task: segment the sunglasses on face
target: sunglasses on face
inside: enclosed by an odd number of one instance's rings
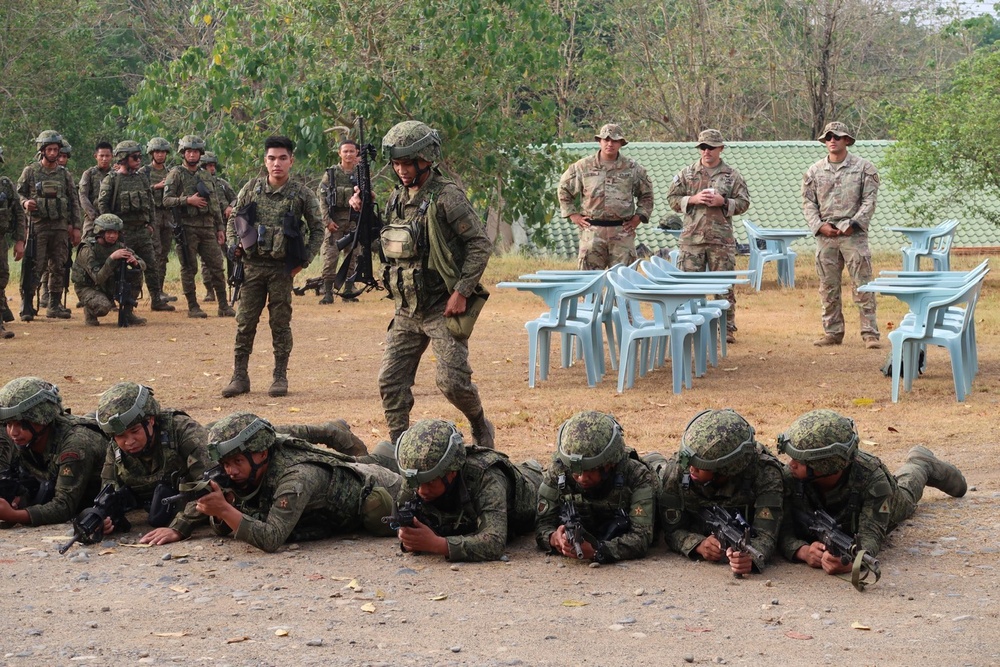
[[[700,145],[696,148],[700,151],[709,151],[709,152],[722,147],[716,147],[705,145]]]

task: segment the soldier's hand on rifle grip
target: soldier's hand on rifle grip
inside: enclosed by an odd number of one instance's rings
[[[551,547],[563,555],[576,559],[576,552],[574,546],[571,541],[567,538],[564,525],[560,525],[557,530],[550,535],[549,543]],[[593,545],[584,540],[581,545],[586,560],[593,560],[596,551]]]
[[[751,573],[753,564],[751,556],[747,553],[728,548],[726,553],[732,572],[737,575],[745,575]]]
[[[36,201],[33,199],[28,199],[23,202],[23,208],[29,213],[37,211],[38,207]]]
[[[824,544],[820,542],[813,542],[799,548],[796,552],[795,557],[813,568],[821,568],[823,559],[826,554],[826,548]]]
[[[823,555],[821,562],[822,569],[828,574],[834,575],[839,574],[851,573],[853,568],[853,563],[849,563],[845,565],[841,562],[841,558],[833,555],[827,551]]]
[[[117,260],[123,260],[130,261],[134,260],[132,253],[126,248],[119,248],[110,254],[110,259]]]
[[[103,524],[102,530],[104,535],[108,535],[114,532],[114,523],[110,517],[105,517]]]
[[[414,517],[412,527],[400,527],[398,533],[400,541],[407,551],[444,555],[448,555],[448,547],[446,538],[438,536],[432,529]]]
[[[722,546],[718,539],[713,535],[709,535],[695,548],[695,552],[707,561],[717,562],[721,560],[723,556],[723,551]]]

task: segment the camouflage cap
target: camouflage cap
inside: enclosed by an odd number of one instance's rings
[[[62,136],[57,131],[51,130],[45,130],[40,133],[38,137],[34,140],[38,149],[42,149],[43,147],[53,143],[62,145]]]
[[[148,154],[160,150],[169,152],[172,150],[169,141],[161,137],[153,137],[148,142],[146,146],[146,153]]]
[[[97,412],[97,420],[101,429],[110,436],[120,435],[137,423],[151,416],[156,416],[159,412],[159,404],[153,396],[153,391],[150,387],[132,382],[121,382],[107,389],[99,398]]]
[[[622,146],[629,144],[620,125],[611,123],[607,124],[603,125],[595,136],[595,140],[606,139],[618,140],[622,141]]]
[[[821,143],[825,143],[825,137],[831,134],[837,137],[848,137],[848,145],[852,145],[855,143],[855,139],[848,129],[847,125],[841,122],[835,121],[833,122],[827,123],[817,140]]]
[[[57,386],[36,377],[21,377],[10,381],[0,390],[0,424],[12,421],[25,421],[38,424],[47,425],[63,412],[61,397]]]
[[[383,148],[388,160],[422,159],[432,163],[440,162],[442,141],[439,133],[420,121],[411,120],[398,123],[387,132],[383,139]]]
[[[61,142],[61,146],[60,153],[68,156],[72,154],[73,148],[69,142],[64,138]]]
[[[397,440],[395,454],[400,473],[409,486],[416,486],[443,477],[447,472],[460,470],[465,464],[466,454],[463,436],[451,421],[429,419],[419,421],[404,432]]]
[[[210,151],[205,151],[200,160],[200,164],[204,165],[210,163],[218,165],[218,159],[215,153]]]
[[[795,420],[786,432],[778,436],[778,451],[796,460],[807,464],[813,471],[815,475],[822,476],[836,473],[846,468],[853,459],[859,439],[853,420],[827,408],[806,413]]]
[[[95,219],[93,229],[95,235],[108,231],[123,231],[124,225],[120,217],[114,214],[107,213],[99,216]]]
[[[703,470],[708,470],[727,476],[737,475],[744,470],[756,448],[755,431],[743,417],[730,408],[719,410],[706,410],[699,413],[689,422],[682,437],[680,452],[682,460],[686,461],[685,466],[690,465]]]
[[[699,132],[697,143],[698,146],[707,145],[714,148],[721,147],[725,145],[720,131],[716,129],[706,129]]]
[[[264,451],[270,448],[276,440],[274,429],[270,422],[250,412],[238,411],[225,417],[214,424],[209,431],[208,455],[215,463],[235,454]]]
[[[576,414],[561,425],[557,437],[557,458],[572,472],[582,472],[620,461],[625,456],[625,446],[622,428],[616,419],[611,415],[596,411],[584,411]]]

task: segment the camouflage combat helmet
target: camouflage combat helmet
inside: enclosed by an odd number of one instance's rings
[[[441,161],[441,138],[439,133],[422,122],[412,120],[398,123],[387,132],[383,139],[383,150],[389,160],[395,159],[400,160],[420,158],[433,164]]]
[[[274,429],[270,422],[250,412],[241,411],[232,414],[220,420],[213,425],[209,433],[208,453],[211,459],[216,462],[238,453],[246,454],[268,450],[274,443],[276,438]]]
[[[149,154],[155,151],[164,151],[171,152],[171,144],[165,138],[159,137],[153,137],[148,142],[146,146],[146,154]]]
[[[453,423],[448,421],[427,419],[417,422],[402,434],[397,441],[395,453],[400,473],[409,485],[414,486],[429,482],[444,476],[447,472],[460,470],[464,466],[466,458],[466,449],[462,435]]]
[[[114,149],[114,155],[115,159],[120,161],[133,154],[142,154],[142,149],[138,142],[131,140],[124,140],[117,144]]]
[[[73,148],[69,142],[64,138],[61,142],[61,146],[60,153],[69,156],[72,154]]]
[[[122,382],[112,386],[100,396],[97,411],[97,420],[100,427],[107,435],[112,436],[120,435],[137,423],[159,413],[160,407],[153,395],[153,390],[149,387],[132,382]]]
[[[612,415],[594,411],[584,411],[576,414],[561,425],[557,438],[557,458],[572,472],[577,473],[620,462],[626,453],[622,427]]]
[[[853,420],[828,409],[810,411],[796,419],[786,432],[778,436],[778,451],[806,464],[816,476],[830,475],[844,470],[853,459],[859,439]]]
[[[62,136],[57,132],[53,130],[43,130],[35,140],[37,150],[41,150],[46,146],[53,143],[61,145],[62,143]]]
[[[210,163],[218,165],[218,159],[217,155],[213,152],[209,151],[205,151],[202,156],[200,160],[200,164],[203,165],[210,164]]]
[[[682,437],[680,453],[682,464],[685,469],[689,466],[727,476],[739,475],[746,467],[756,451],[755,431],[746,420],[731,408],[719,410],[706,410],[699,413],[689,422]]]
[[[61,397],[56,386],[37,377],[21,377],[8,382],[0,391],[0,424],[12,421],[25,421],[37,424],[48,425],[63,411]]]
[[[204,139],[196,135],[185,135],[180,140],[178,144],[178,152],[182,152],[187,149],[193,149],[198,150],[204,153],[206,146]]]
[[[120,217],[114,214],[107,213],[99,216],[95,219],[93,228],[95,236],[107,231],[115,231],[122,232],[124,227],[123,222]]]

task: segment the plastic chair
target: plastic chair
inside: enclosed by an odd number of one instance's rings
[[[794,288],[795,275],[794,270],[795,261],[797,254],[790,247],[790,243],[794,240],[808,236],[808,232],[796,230],[763,229],[753,224],[750,220],[744,219],[743,223],[748,237],[750,253],[750,269],[755,272],[755,282],[754,286],[757,291],[761,291],[763,269],[765,264],[772,261],[776,262],[778,281],[779,285]],[[758,241],[762,241],[763,249],[759,247]]]
[[[891,227],[890,230],[903,234],[909,239],[911,246],[901,248],[904,271],[919,271],[921,257],[929,257],[932,261],[934,269],[938,271],[950,271],[950,251],[959,222],[955,219],[949,219],[932,228],[919,228]]]

